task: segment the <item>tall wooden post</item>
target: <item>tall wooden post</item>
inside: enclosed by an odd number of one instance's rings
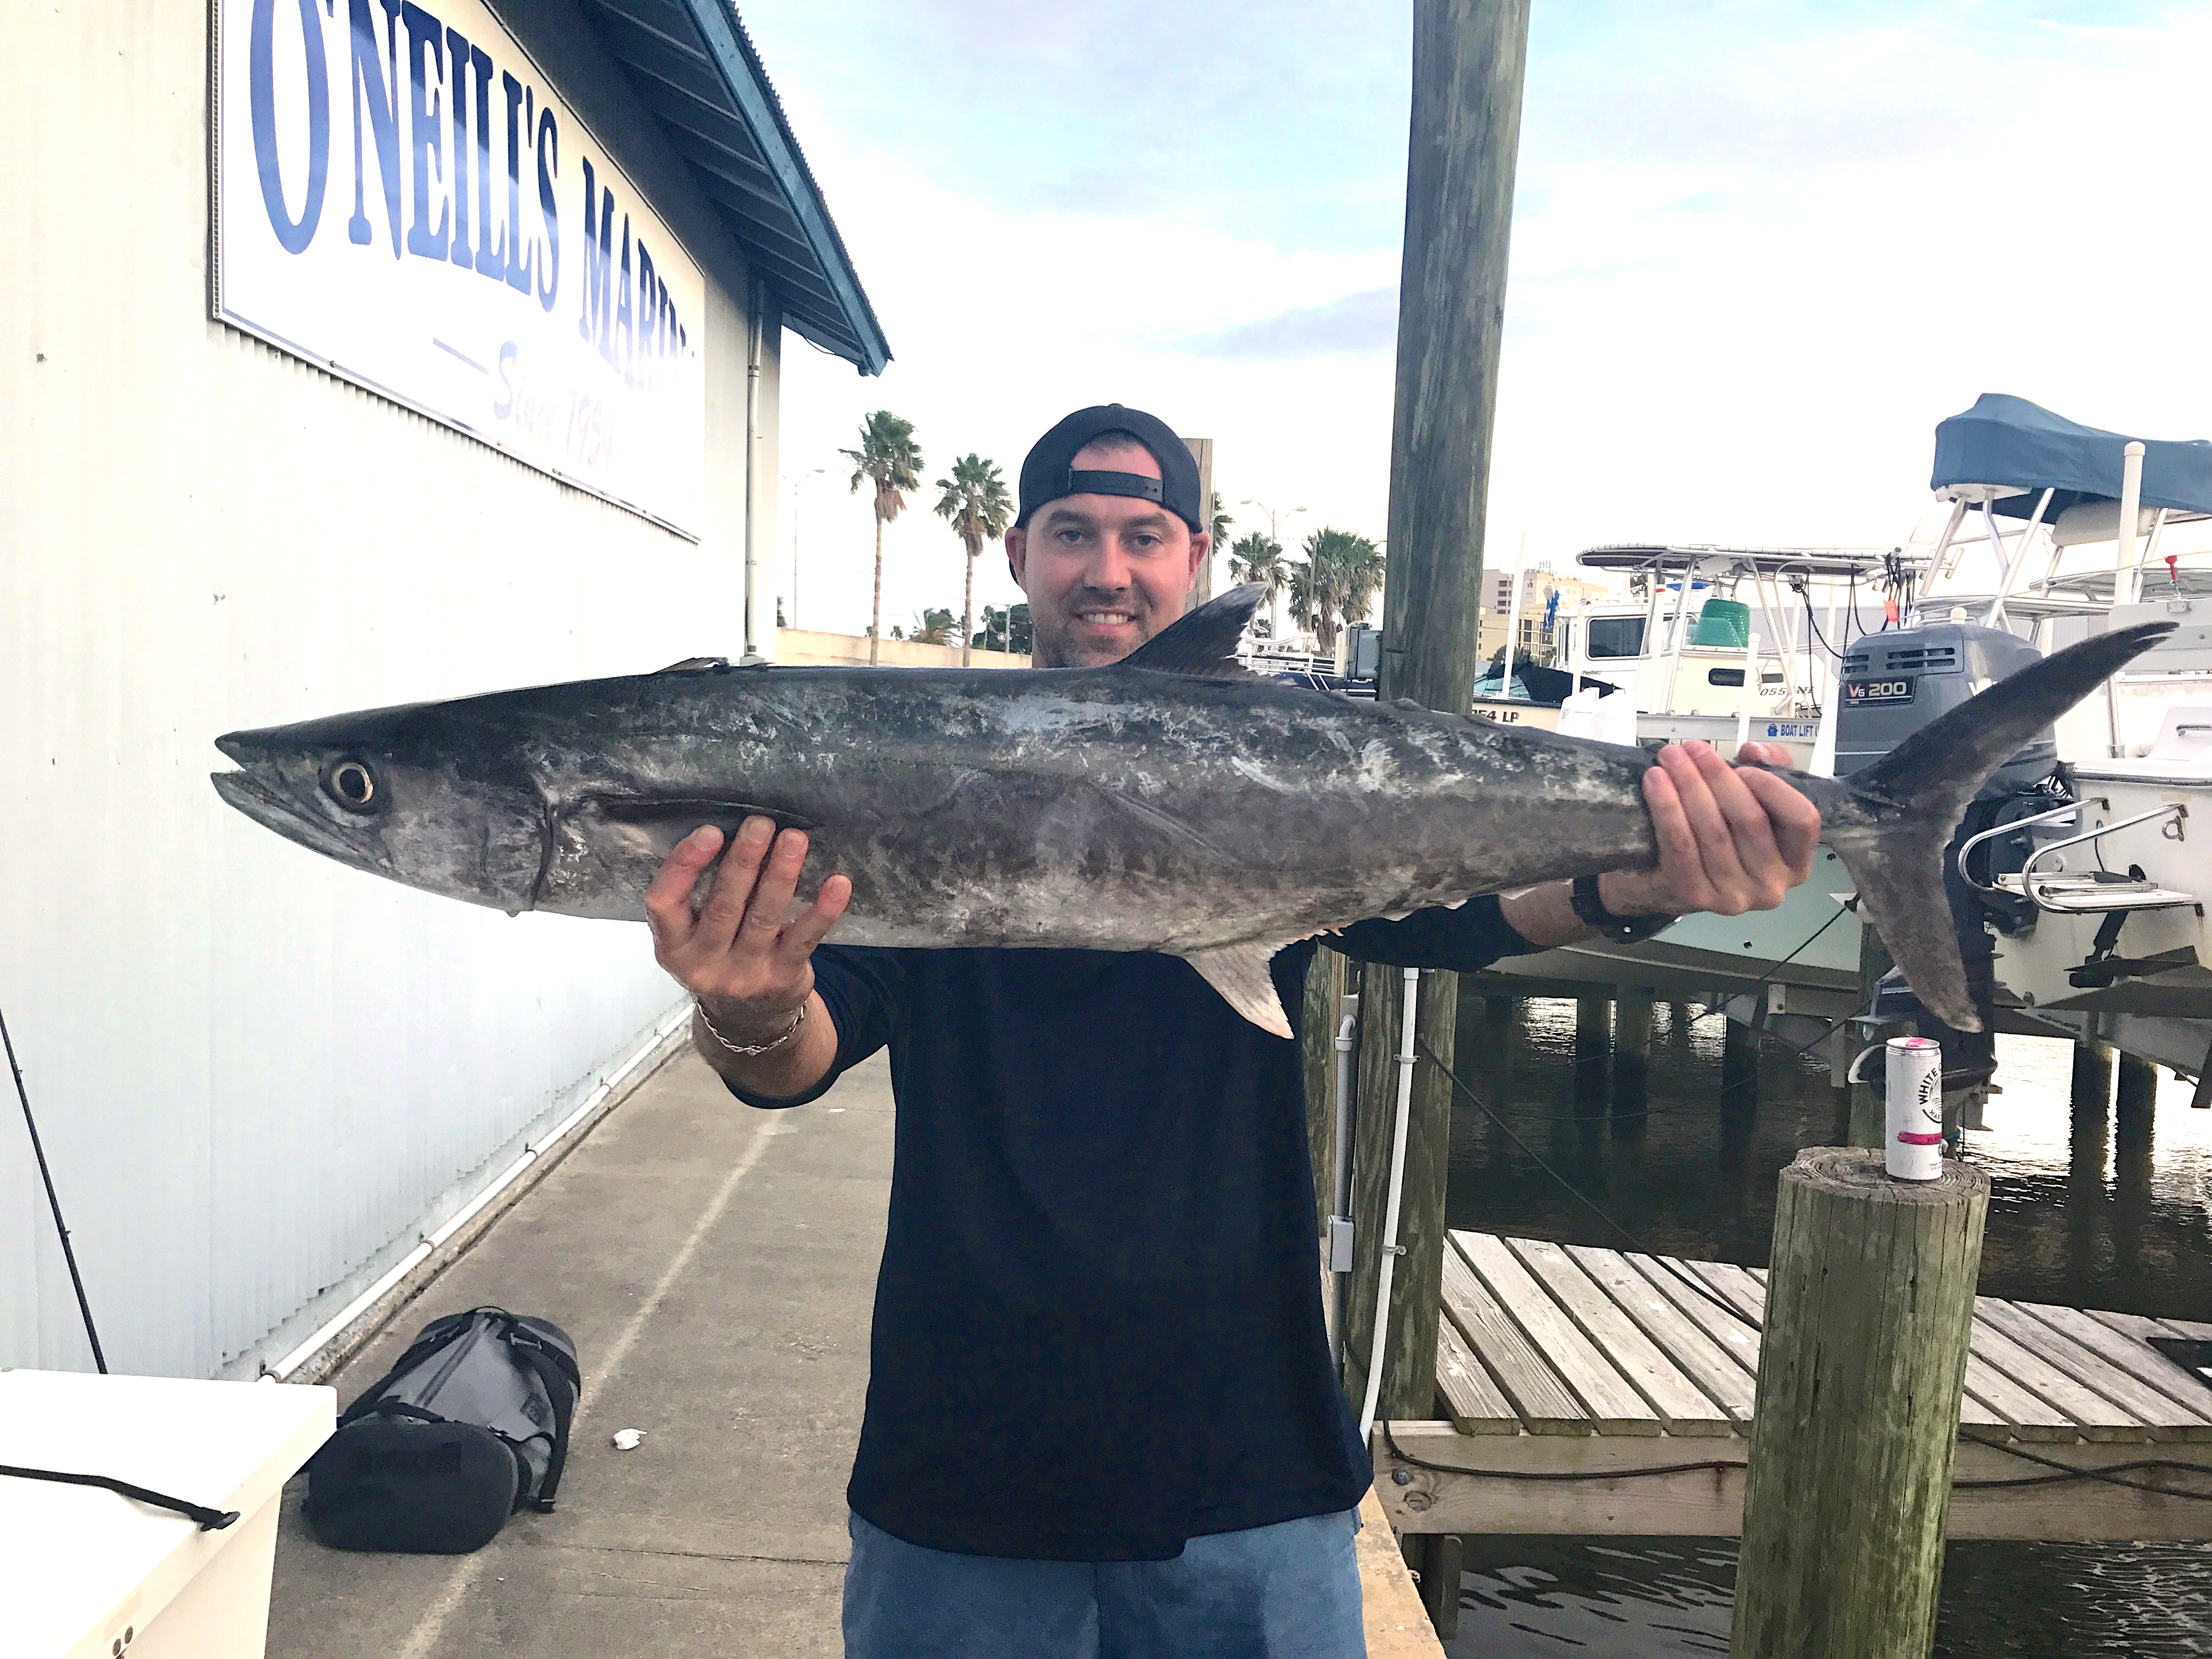
[[[1817,1147],[1802,1152],[1781,1176],[1759,1372],[1730,1652],[1739,1659],[1925,1659],[1932,1648],[1960,1403],[1990,1182],[1979,1169],[1947,1159],[1936,1181],[1905,1183],[1888,1177],[1880,1151]]]
[[[1413,92],[1397,363],[1380,695],[1466,712],[1477,672],[1483,547],[1529,0],[1414,0]],[[1380,1410],[1385,1416],[1426,1416],[1432,1410],[1451,1085],[1425,1061],[1417,1070],[1409,1131],[1400,1244]],[[1358,1227],[1349,1371],[1364,1364],[1374,1327],[1373,1300],[1394,1111],[1401,986],[1398,970],[1369,967],[1363,975],[1358,1128],[1355,1160]],[[1455,975],[1431,973],[1422,988],[1417,1029],[1438,1056],[1452,1060],[1457,998]]]

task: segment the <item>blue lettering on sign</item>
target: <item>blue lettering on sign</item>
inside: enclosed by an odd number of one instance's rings
[[[479,165],[484,185],[477,270],[488,276],[495,276],[526,295],[531,289],[531,252],[520,246],[520,147],[529,124],[521,118],[526,90],[513,74],[502,72],[501,78],[505,103],[507,209],[506,230],[495,250],[491,242],[490,143],[488,104],[491,64],[485,58],[479,75]]]
[[[290,220],[284,200],[276,131],[273,58],[273,0],[256,0],[250,23],[249,64],[249,101],[256,164],[264,205],[276,238],[288,253],[299,254],[311,243],[319,218],[326,184],[329,118],[328,72],[319,20],[315,16],[313,0],[298,0],[303,37],[307,118],[308,169],[306,197],[299,221]]]
[[[277,111],[275,12],[286,0],[251,0],[248,91],[255,163],[267,216],[278,242],[289,253],[304,252],[315,237],[327,191],[334,77],[342,71],[352,125],[355,194],[346,235],[357,246],[376,241],[368,193],[380,185],[393,258],[424,258],[503,283],[552,313],[561,293],[560,132],[554,109],[538,106],[533,88],[417,0],[343,0],[344,61],[334,63],[314,0],[295,0],[303,36],[306,189],[300,216],[291,216],[284,193]],[[578,332],[634,387],[653,384],[665,361],[686,349],[689,337],[660,269],[611,184],[582,158],[584,257]],[[523,207],[533,158],[540,234],[524,230]],[[498,152],[496,123],[504,113],[504,157]],[[498,212],[502,158],[506,213]],[[323,0],[335,16],[339,0]]]
[[[398,61],[396,38],[397,15],[389,0],[382,0],[386,16],[384,50],[380,52],[368,0],[349,0],[349,85],[353,112],[356,203],[349,225],[349,240],[361,246],[372,241],[372,227],[364,210],[365,179],[362,161],[362,103],[366,96],[368,120],[381,174],[395,259],[403,253],[399,227],[401,204],[398,127]]]
[[[407,51],[410,98],[410,144],[416,217],[408,232],[408,252],[442,261],[447,257],[450,206],[444,195],[444,144],[437,88],[426,77],[426,57],[435,56],[437,82],[441,86],[445,77],[445,57],[441,25],[412,0],[405,0],[401,15],[409,35]],[[438,223],[434,234],[429,227],[432,173],[439,174]]]
[[[545,279],[537,289],[542,309],[551,313],[556,301],[559,275],[559,223],[554,181],[558,171],[558,132],[554,113],[550,107],[541,113],[538,126],[538,180],[546,239],[547,256],[543,266]],[[509,282],[515,281],[515,265],[509,264]],[[526,261],[522,267],[523,282],[529,281]]]

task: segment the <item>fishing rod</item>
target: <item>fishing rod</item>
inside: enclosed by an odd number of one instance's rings
[[[98,1372],[105,1376],[108,1371],[73,1248],[70,1233],[64,1222],[57,1192],[32,1110],[21,1071],[5,1022],[4,1011],[0,1011],[0,1048],[4,1048],[37,1164],[40,1174]]]

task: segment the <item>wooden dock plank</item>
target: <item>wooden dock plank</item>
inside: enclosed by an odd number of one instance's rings
[[[1978,1353],[1970,1350],[1965,1379],[1966,1403],[1981,1402],[1984,1417],[1977,1418],[1962,1412],[1962,1421],[1987,1426],[1987,1419],[2020,1439],[2066,1443],[2080,1438],[2073,1418],[2025,1387],[2012,1382]]]
[[[1362,1523],[1354,1542],[1368,1659],[1443,1659],[1443,1653],[1382,1504],[1379,1492],[1371,1486],[1358,1508]]]
[[[1449,1235],[1452,1243],[1586,1407],[1591,1426],[1601,1433],[1657,1435],[1662,1426],[1659,1415],[1605,1355],[1560,1310],[1498,1236],[1456,1231]]]
[[[1517,1412],[1472,1351],[1449,1318],[1438,1320],[1436,1382],[1454,1424],[1462,1432],[1471,1434],[1511,1434],[1520,1431],[1521,1423]]]
[[[2040,1317],[2029,1309],[1993,1297],[1977,1298],[1977,1316],[2080,1382],[2118,1404],[2149,1427],[2151,1438],[2164,1440],[2212,1440],[2212,1419],[2148,1383],[2124,1362],[2133,1346],[2147,1358],[2159,1358],[2154,1351],[2130,1345],[2092,1321],[2075,1314],[2074,1322],[2061,1322],[2071,1310],[2051,1310],[2059,1318]],[[2065,1325],[2077,1322],[2090,1334],[2088,1341],[2078,1340]],[[2120,1360],[2107,1354],[2106,1346],[2121,1351]]]
[[[1508,1248],[1592,1341],[1657,1412],[1668,1432],[1679,1436],[1725,1435],[1732,1431],[1733,1419],[1718,1403],[1627,1315],[1560,1245],[1544,1241],[1508,1240]]]
[[[2194,1408],[2212,1412],[2212,1388],[2177,1360],[2148,1346],[2147,1338],[2169,1337],[2175,1334],[2158,1321],[2146,1316],[2111,1311],[2050,1308],[2045,1304],[2023,1304],[2041,1317],[2051,1314],[2073,1316],[2094,1327],[2108,1332],[2133,1354],[2136,1374],[2150,1385]]]
[[[1443,1253],[1441,1297],[1443,1310],[1499,1385],[1519,1414],[1522,1424],[1533,1434],[1559,1436],[1587,1435],[1594,1430],[1586,1408],[1544,1358],[1455,1249],[1447,1248]]]
[[[1399,1422],[1390,1425],[1400,1449],[1425,1463],[1453,1466],[1462,1474],[1397,1463],[1377,1433],[1374,1448],[1377,1494],[1392,1526],[1405,1533],[1501,1533],[1583,1535],[1734,1535],[1740,1529],[1743,1474],[1735,1468],[1634,1478],[1637,1470],[1709,1459],[1732,1463],[1748,1455],[1743,1439],[1677,1442],[1630,1437],[1469,1438],[1443,1423]],[[2037,1469],[1996,1446],[1963,1437],[1958,1448],[1948,1527],[1952,1538],[2073,1540],[2212,1540],[2212,1501],[2087,1480],[2026,1488],[1977,1486],[1977,1481],[2012,1480]],[[2140,1472],[2126,1478],[2212,1496],[2212,1447],[2179,1443],[2160,1451],[2202,1472]],[[2093,1469],[2140,1458],[2140,1445],[2075,1443],[2048,1453],[2072,1468]],[[1618,1476],[1605,1480],[1532,1481],[1494,1479],[1485,1471]]]
[[[1624,1253],[1622,1257],[1691,1321],[1733,1355],[1755,1376],[1759,1362],[1759,1327],[1756,1322],[1746,1320],[1725,1304],[1717,1302],[1666,1267],[1662,1259],[1635,1253]]]
[[[2074,1421],[2081,1437],[2094,1441],[2149,1440],[2149,1428],[2123,1407],[2069,1376],[2039,1352],[2032,1352],[1990,1323],[1978,1310],[1972,1331],[1972,1355],[2005,1378],[2039,1395]]]
[[[1731,1263],[1657,1258],[1718,1294],[1750,1322],[1763,1327],[1765,1285],[1743,1267]]]
[[[1619,1252],[1591,1246],[1567,1246],[1567,1254],[1711,1398],[1738,1424],[1750,1421],[1755,1382],[1751,1370],[1740,1361],[1736,1353],[1711,1337],[1629,1263]]]
[[[1446,1299],[1461,1344],[1438,1343],[1439,1386],[1449,1381],[1448,1367],[1474,1361],[1454,1410],[1457,1419],[1502,1434],[1515,1414],[1534,1432],[1709,1436],[1739,1429],[1753,1416],[1765,1273],[1736,1266],[1455,1231],[1445,1255]],[[2212,1325],[1978,1297],[1960,1415],[1966,1431],[2002,1430],[2026,1442],[2212,1444],[2212,1389],[2145,1344],[2152,1335],[2212,1340]]]

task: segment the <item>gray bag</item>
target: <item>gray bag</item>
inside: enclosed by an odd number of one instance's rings
[[[580,1379],[574,1341],[557,1325],[496,1308],[477,1308],[427,1324],[392,1369],[345,1409],[336,1432],[308,1464],[307,1520],[323,1543],[346,1550],[466,1553],[490,1540],[518,1507],[550,1510],[561,1480]]]

